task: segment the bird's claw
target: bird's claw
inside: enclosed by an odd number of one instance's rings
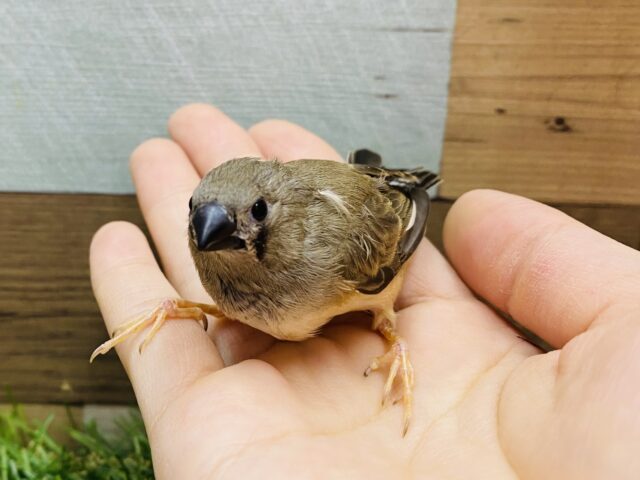
[[[414,384],[414,371],[409,358],[406,342],[401,338],[397,337],[393,342],[391,348],[384,354],[378,357],[374,358],[363,374],[368,377],[372,372],[389,365],[389,373],[385,382],[381,403],[384,408],[389,403],[391,399],[396,378],[399,378],[402,383],[402,398],[404,410],[403,417],[403,437],[407,433],[412,413],[412,391]],[[395,404],[399,400],[395,400],[391,403]]]
[[[90,363],[94,360],[96,356],[106,353],[118,344],[146,327],[150,326],[152,327],[139,346],[138,351],[141,354],[168,318],[185,319],[193,319],[201,323],[204,329],[208,330],[208,320],[205,312],[222,316],[217,308],[213,306],[191,302],[179,299],[177,300],[166,300],[149,312],[119,326],[112,331],[110,340],[97,347],[90,358]]]

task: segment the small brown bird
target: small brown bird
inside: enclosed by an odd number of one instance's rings
[[[349,164],[325,160],[301,160],[285,163],[248,158],[233,159],[210,171],[202,180],[190,200],[188,244],[203,285],[216,304],[208,305],[181,300],[168,300],[143,317],[135,319],[119,328],[110,340],[96,349],[91,360],[148,325],[153,325],[141,346],[141,352],[167,318],[193,318],[207,323],[206,314],[242,322],[282,340],[300,341],[313,336],[335,316],[352,311],[370,311],[373,315],[373,326],[391,343],[390,351],[372,361],[365,371],[365,375],[388,365],[390,370],[384,389],[383,403],[388,402],[396,376],[402,381],[404,410],[404,434],[408,428],[412,405],[413,370],[405,341],[396,333],[394,304],[400,290],[407,261],[425,234],[430,202],[426,190],[440,181],[437,174],[421,169],[407,170],[382,168],[380,155],[361,149],[349,155]]]

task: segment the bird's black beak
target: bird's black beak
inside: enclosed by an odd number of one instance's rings
[[[232,234],[236,231],[236,222],[224,206],[214,201],[197,207],[191,219],[191,224],[195,240],[198,250],[203,251],[213,251],[227,249],[237,249],[245,247],[245,241]]]

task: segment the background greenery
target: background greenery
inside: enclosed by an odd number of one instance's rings
[[[63,444],[55,440],[47,431],[54,418],[52,414],[43,422],[32,421],[27,418],[19,405],[15,405],[8,412],[0,412],[0,480],[36,479],[41,480],[133,480],[154,478],[149,444],[141,417],[137,411],[132,411],[130,415],[116,420],[117,434],[108,438],[101,433],[94,422],[72,427],[68,431],[69,441]],[[69,416],[72,425],[74,420]]]

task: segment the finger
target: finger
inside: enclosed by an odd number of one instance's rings
[[[598,233],[555,209],[524,198],[499,192],[486,190],[467,193],[454,204],[445,222],[444,237],[446,250],[455,268],[466,283],[477,293],[555,346],[561,346],[578,334],[586,330],[594,321],[614,318],[619,313],[618,308],[637,307],[640,282],[640,253]]]
[[[249,134],[262,153],[263,158],[276,158],[284,162],[299,159],[322,159],[344,161],[339,153],[318,136],[295,124],[281,120],[269,119],[256,124],[249,129]]]
[[[214,167],[232,158],[245,157],[260,157],[260,150],[249,135],[247,131],[219,110],[212,106],[204,104],[191,104],[177,110],[170,118],[168,127],[171,137],[181,146],[193,163],[199,174],[203,176]]]
[[[472,299],[473,295],[460,279],[449,263],[437,249],[425,237],[409,260],[403,287],[397,301],[397,307],[401,309],[406,308],[418,303],[427,301],[432,298],[449,299],[463,298]]]
[[[91,243],[90,254],[91,278],[93,289],[108,330],[111,331],[119,325],[149,311],[165,299],[177,297],[177,293],[162,274],[142,232],[134,225],[123,222],[115,222],[103,226],[95,235]],[[137,349],[148,329],[118,345],[116,349],[132,383],[147,425],[151,425],[159,413],[185,388],[205,375],[222,367],[222,362],[213,344],[197,322],[188,320],[168,320],[141,355]]]
[[[185,153],[175,142],[165,139],[153,139],[143,143],[131,155],[130,165],[140,207],[161,259],[167,277],[182,297],[194,301],[209,303],[211,299],[202,287],[188,248],[188,202],[200,179],[198,174]]]

